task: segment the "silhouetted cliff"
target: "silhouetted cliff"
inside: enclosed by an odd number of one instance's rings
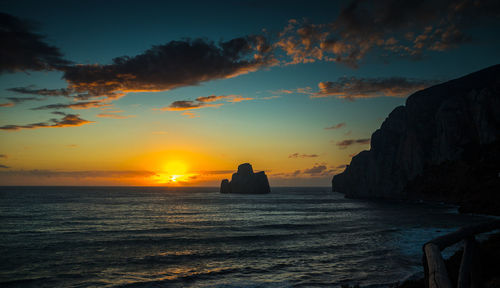
[[[454,175],[465,178],[471,183],[485,180],[480,177],[475,179],[471,171],[479,171],[494,184],[500,170],[499,161],[495,166],[490,159],[498,156],[498,145],[493,144],[500,139],[500,65],[496,65],[474,73],[419,91],[408,97],[406,105],[395,108],[386,119],[378,130],[373,133],[371,139],[371,149],[354,156],[344,172],[333,177],[332,184],[334,191],[345,193],[347,197],[406,198],[434,195],[436,184],[419,187],[420,183],[430,184],[429,177],[440,174],[442,190],[450,190],[456,181],[446,179]],[[456,202],[463,201],[463,196],[447,192],[448,196],[438,197],[429,197]],[[471,189],[481,185],[470,184]],[[468,191],[479,195],[480,191]],[[460,163],[468,167],[459,168]]]

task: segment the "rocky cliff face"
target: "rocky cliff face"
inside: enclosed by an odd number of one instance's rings
[[[475,151],[498,140],[500,135],[500,64],[485,69],[417,92],[408,97],[406,105],[395,108],[386,119],[378,130],[373,133],[371,139],[371,149],[354,156],[344,172],[333,177],[332,186],[334,191],[345,193],[347,197],[388,198],[408,198],[406,186],[409,181],[424,173],[429,168],[446,162],[464,158],[471,151]],[[496,167],[498,171],[490,171],[498,174],[500,167]]]
[[[227,193],[250,194],[263,194],[270,193],[270,188],[269,184],[268,179],[264,171],[254,173],[251,164],[245,163],[238,166],[238,171],[232,175],[231,182],[226,179],[222,180],[221,184],[220,193]]]

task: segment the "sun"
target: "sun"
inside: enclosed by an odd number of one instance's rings
[[[183,161],[176,160],[174,161],[170,161],[163,165],[161,171],[157,173],[156,182],[161,184],[165,184],[178,185],[187,183],[189,181],[191,174],[188,173],[188,165]]]

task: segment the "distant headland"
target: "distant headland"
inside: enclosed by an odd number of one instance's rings
[[[268,179],[264,171],[259,172],[255,173],[253,171],[252,165],[248,163],[245,163],[238,166],[237,172],[232,175],[231,182],[226,179],[222,180],[220,189],[220,193],[252,194],[266,194],[271,192],[269,184]]]
[[[437,200],[461,205],[461,212],[475,212],[500,215],[500,65],[495,65],[477,72],[417,92],[408,97],[406,105],[395,108],[384,121],[380,128],[371,135],[371,150],[361,152],[354,156],[344,172],[333,177],[332,184],[333,191],[344,193],[346,197],[361,198],[387,198]]]

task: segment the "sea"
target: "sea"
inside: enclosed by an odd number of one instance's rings
[[[340,287],[344,285],[367,287],[387,287],[411,277],[422,275],[422,245],[433,238],[450,232],[464,226],[490,220],[486,216],[458,214],[456,207],[439,204],[378,201],[347,199],[341,194],[331,192],[331,187],[275,187],[271,194],[261,195],[220,194],[217,188],[175,187],[0,187],[0,287]],[[445,255],[454,252],[447,248]]]

